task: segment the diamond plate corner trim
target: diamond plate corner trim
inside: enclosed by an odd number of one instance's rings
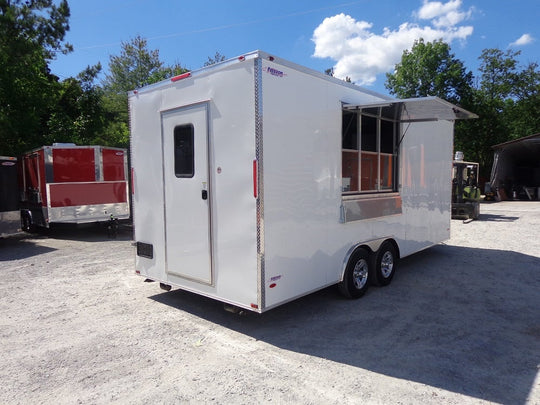
[[[255,135],[257,167],[257,188],[258,192],[256,204],[257,226],[257,284],[259,301],[258,303],[260,311],[265,308],[265,290],[264,286],[265,274],[264,233],[264,207],[263,148],[263,114],[262,91],[262,59],[259,57],[254,60],[255,100]]]

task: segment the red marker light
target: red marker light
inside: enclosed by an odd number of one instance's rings
[[[253,160],[253,194],[256,199],[258,196],[258,190],[257,183],[258,185],[257,171],[258,173],[257,166],[257,160]]]
[[[269,285],[269,288],[273,288],[276,287],[276,283],[273,283]]]
[[[244,61],[245,60],[245,56],[241,56],[239,57],[238,58],[239,61]]]
[[[250,306],[255,309],[258,309],[258,305],[253,303],[251,303]]]
[[[176,82],[183,79],[187,78],[191,76],[191,73],[189,72],[182,74],[171,78],[171,79],[172,82]]]

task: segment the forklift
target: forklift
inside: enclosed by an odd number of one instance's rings
[[[463,152],[456,152],[455,160],[453,162],[452,191],[452,219],[475,220],[479,218],[480,210],[480,201],[481,193],[478,184],[478,176],[479,164],[477,163],[463,161]]]

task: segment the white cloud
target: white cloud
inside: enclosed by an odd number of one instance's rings
[[[470,18],[473,10],[472,8],[465,12],[460,10],[462,4],[462,0],[452,0],[444,4],[437,1],[432,2],[424,0],[423,5],[414,15],[423,20],[431,20],[434,27],[443,28],[452,27],[469,18]]]
[[[534,40],[534,38],[529,34],[523,34],[522,36],[515,41],[510,44],[510,46],[520,46],[527,45],[533,42]]]
[[[373,24],[365,21],[358,21],[349,15],[341,14],[326,18],[314,31],[312,39],[315,44],[314,57],[329,58],[335,60],[334,72],[335,76],[341,78],[350,77],[353,81],[363,85],[369,85],[375,81],[378,74],[390,71],[401,58],[404,49],[411,49],[415,40],[422,38],[426,41],[434,41],[440,39],[450,43],[454,40],[464,40],[473,33],[473,26],[459,26],[458,24],[470,17],[472,10],[465,12],[460,10],[461,6],[461,0],[451,0],[446,3],[424,1],[422,7],[412,15],[422,20],[427,20],[431,23],[423,26],[413,23],[405,22],[396,29],[384,28],[382,33],[377,34],[372,31]]]

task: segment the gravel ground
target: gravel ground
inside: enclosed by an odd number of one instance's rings
[[[129,229],[123,228],[117,240],[109,240],[100,228],[55,229],[46,236],[18,236],[0,240],[0,334],[1,338],[0,399],[1,404],[187,403],[248,404],[268,403],[327,404],[478,404],[483,403],[540,404],[540,202],[505,202],[481,205],[481,219],[468,224],[452,220],[452,239],[404,260],[390,287],[370,289],[360,301],[344,300],[332,287],[260,315],[252,313],[243,316],[227,313],[219,302],[178,290],[164,294],[156,283],[147,283],[134,273],[134,250]]]

